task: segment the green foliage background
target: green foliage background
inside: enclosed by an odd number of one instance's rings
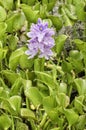
[[[0,0],[0,130],[86,130],[86,0]],[[33,59],[28,59],[27,55],[24,54],[27,49],[27,33],[30,29],[31,23],[36,23],[38,18],[41,18],[49,23],[49,27],[53,27],[56,31],[55,40],[55,46],[53,49],[54,55],[51,59],[47,61],[44,59],[35,58]]]

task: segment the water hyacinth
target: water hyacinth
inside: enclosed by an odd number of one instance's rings
[[[46,22],[42,21],[39,17],[37,24],[32,24],[30,30],[31,31],[27,33],[27,36],[31,39],[27,41],[29,42],[28,46],[28,49],[25,53],[30,56],[28,57],[31,58],[32,58],[38,54],[38,57],[41,58],[45,57],[45,59],[49,59],[52,55],[53,57],[53,53],[51,49],[55,44],[54,38],[51,36],[55,35],[55,32],[53,28],[48,28],[48,22]]]

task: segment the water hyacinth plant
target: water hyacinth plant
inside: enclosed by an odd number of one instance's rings
[[[56,34],[55,33],[55,32],[53,28],[48,28],[48,23],[43,21],[39,18],[37,24],[32,24],[30,30],[31,31],[27,33],[27,36],[31,39],[27,41],[31,44],[28,44],[29,51],[28,49],[26,52],[26,54],[29,55],[29,58],[33,58],[34,56],[38,54],[39,59],[40,58],[45,57],[45,59],[49,59],[53,54],[52,50],[51,49],[55,44],[54,38],[51,37]]]
[[[0,0],[0,130],[86,130],[86,0]]]

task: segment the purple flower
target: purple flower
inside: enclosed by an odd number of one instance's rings
[[[28,57],[31,58],[32,58],[38,54],[40,58],[45,57],[45,59],[49,59],[53,54],[52,50],[50,49],[55,45],[54,42],[55,42],[52,36],[56,33],[55,32],[53,28],[48,28],[48,23],[43,21],[39,18],[37,24],[33,24],[31,25],[30,32],[27,33],[27,36],[31,39],[27,41],[29,42],[28,46],[29,50],[28,49],[25,53],[30,56]]]

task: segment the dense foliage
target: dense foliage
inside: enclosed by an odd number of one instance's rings
[[[86,0],[0,0],[0,130],[86,130]],[[53,28],[56,32],[53,38],[55,39],[55,45],[52,49],[53,55],[50,59],[40,58],[38,56],[28,59],[28,57],[25,53],[28,48],[27,45],[29,39],[27,34],[30,30],[32,23],[37,24],[38,18],[40,18],[48,23],[49,28]]]

